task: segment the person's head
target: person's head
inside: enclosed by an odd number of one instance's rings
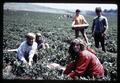
[[[26,37],[26,40],[28,45],[32,45],[35,40],[35,34],[33,33],[27,33],[25,37]]]
[[[42,37],[41,33],[36,33],[36,41],[39,40],[43,39],[42,38]]]
[[[72,51],[73,49],[73,52],[79,53],[79,52],[84,50],[86,46],[86,42],[79,38],[75,39],[72,41],[70,46],[69,51]]]
[[[95,11],[97,16],[101,16],[102,11],[101,7],[96,7]]]
[[[86,42],[81,39],[77,38],[78,39],[75,39],[71,42],[68,52],[70,55],[72,59],[72,60],[76,60],[79,56],[80,51],[81,51],[85,50],[86,46]]]
[[[78,8],[76,11],[76,15],[79,15],[80,14],[80,10]]]

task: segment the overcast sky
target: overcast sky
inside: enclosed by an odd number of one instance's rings
[[[75,4],[71,3],[25,3],[27,4],[25,5],[30,4],[34,5],[32,4],[37,5],[48,7],[60,9],[74,10],[78,9],[83,10],[90,10],[94,11],[96,7],[100,7],[103,9],[101,10],[108,9],[117,9],[117,4],[95,4],[87,3],[89,4],[83,3],[73,3]],[[18,4],[23,4],[21,3],[15,3]],[[7,4],[9,4],[8,2]]]
[[[40,5],[48,7],[56,8],[60,9],[58,8],[62,9],[66,9],[70,10],[68,9],[76,10],[74,9],[88,10],[93,10],[97,7],[101,7],[103,10],[106,9],[117,9],[117,4],[88,4],[84,3],[86,4],[82,3],[83,4],[79,3],[74,4],[72,3],[73,4],[69,3],[35,3],[33,4]]]

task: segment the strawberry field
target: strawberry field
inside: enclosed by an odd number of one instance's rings
[[[40,49],[38,52],[38,58],[37,63],[33,63],[33,66],[31,67],[26,66],[19,62],[16,58],[16,53],[14,52],[4,52],[3,55],[3,79],[16,79],[45,80],[73,80],[62,74],[63,71],[61,70],[50,69],[45,66],[49,63],[54,62],[59,64],[65,67],[67,63],[68,49],[70,45],[70,41],[75,38],[74,32],[71,28],[71,25],[72,19],[63,17],[59,19],[58,18],[64,15],[59,14],[44,13],[36,12],[18,11],[14,11],[4,10],[3,15],[3,50],[17,48],[17,47],[21,42],[25,40],[24,35],[29,32],[35,32],[33,33],[41,32],[41,33],[46,41],[50,46],[50,48],[48,49]],[[88,22],[90,26],[86,29],[89,40],[92,44],[91,48],[92,48],[96,51],[97,55],[107,72],[105,78],[103,79],[94,79],[82,77],[81,77],[76,80],[117,80],[117,16],[106,16],[108,19],[109,27],[106,39],[107,40],[105,44],[106,46],[107,52],[105,53],[100,49],[95,48],[94,43],[94,41],[91,33],[91,29],[93,16],[85,16],[85,17]],[[83,38],[81,34],[80,32],[80,37]]]

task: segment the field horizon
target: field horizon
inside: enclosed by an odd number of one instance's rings
[[[3,53],[3,79],[24,79],[24,77],[29,77],[25,79],[45,80],[70,80],[70,79],[60,73],[60,71],[56,70],[51,70],[46,67],[47,63],[49,63],[54,62],[66,67],[68,52],[69,45],[71,40],[75,38],[74,32],[71,27],[72,18],[70,17],[64,16],[64,14],[41,13],[40,12],[16,11],[4,10],[3,13],[3,50],[10,49],[15,49],[21,42],[25,40],[24,35],[29,32],[31,32],[35,33],[39,32],[41,33],[43,37],[50,46],[50,48],[48,49],[41,49],[38,51],[38,55],[39,54],[37,63],[34,63],[32,68],[28,68],[20,64],[18,66],[19,61],[16,60],[16,53],[14,52],[7,52]],[[103,80],[117,80],[117,16],[106,16],[108,19],[108,23],[109,27],[107,33],[105,46],[106,46],[107,53],[105,53],[100,49],[95,48],[94,43],[94,41],[91,32],[92,21],[94,17],[95,16],[85,15],[85,17],[90,26],[86,29],[87,35],[90,43],[92,43],[91,49],[92,47],[96,52],[98,57],[103,65],[107,71],[107,75],[106,76]],[[6,73],[8,72],[4,71],[8,64],[12,64],[12,69],[7,75]],[[80,78],[77,80],[90,80],[87,78]],[[80,32],[80,38],[84,39],[83,38]],[[94,79],[89,79],[92,80]]]

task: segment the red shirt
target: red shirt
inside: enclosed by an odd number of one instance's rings
[[[96,55],[87,50],[85,50],[81,52],[80,53],[78,60],[77,60],[75,64],[75,62],[73,63],[68,64],[66,70],[63,72],[68,75],[72,78],[75,78],[75,76],[83,76],[87,71],[87,74],[92,76],[99,77],[103,77],[104,75],[104,69],[98,58],[95,56]],[[75,67],[75,70],[72,71],[71,68],[74,67]]]

